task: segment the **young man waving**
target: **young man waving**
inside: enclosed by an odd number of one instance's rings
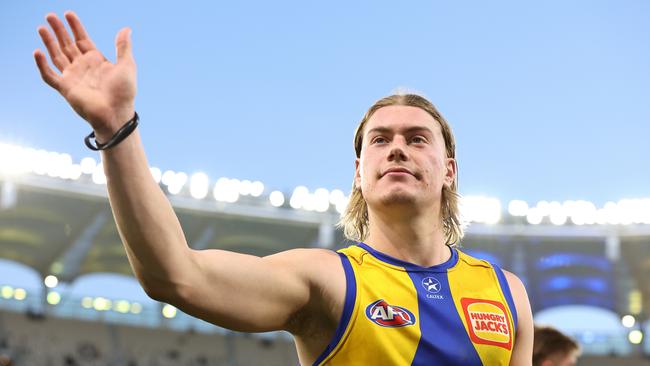
[[[463,237],[457,208],[455,146],[449,125],[428,100],[416,95],[394,95],[378,101],[363,118],[355,136],[356,168],[351,200],[342,222],[346,235],[360,242],[338,252],[322,249],[296,249],[261,258],[222,250],[194,250],[189,247],[171,205],[151,175],[138,130],[134,102],[136,91],[136,67],[131,50],[130,29],[122,29],[116,37],[117,63],[111,63],[97,50],[74,12],[64,14],[74,35],[70,36],[58,16],[49,13],[46,18],[54,35],[44,26],[37,29],[59,74],[51,68],[40,49],[33,53],[43,80],[59,92],[92,128],[97,142],[86,141],[91,148],[101,150],[111,207],[133,271],[147,293],[153,298],[176,306],[185,312],[228,329],[250,332],[285,330],[294,334],[299,359],[302,365],[531,365],[532,355],[532,317],[525,289],[517,277],[486,262],[472,258],[453,247]]]

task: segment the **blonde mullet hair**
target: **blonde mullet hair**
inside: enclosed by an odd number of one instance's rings
[[[455,159],[455,141],[449,124],[430,101],[420,95],[412,94],[396,94],[380,99],[371,106],[363,117],[356,130],[354,138],[354,147],[357,158],[360,158],[363,141],[364,128],[367,122],[378,109],[388,106],[407,106],[418,107],[430,114],[440,125],[445,144],[446,153],[447,157]],[[364,241],[368,234],[369,218],[367,205],[360,188],[356,186],[353,179],[352,189],[349,202],[337,226],[343,229],[344,234],[350,241]],[[441,201],[441,211],[442,223],[446,245],[458,245],[463,236],[463,224],[460,216],[459,207],[460,196],[457,190],[457,178],[449,187],[443,186]]]

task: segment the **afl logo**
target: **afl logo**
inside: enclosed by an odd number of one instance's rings
[[[433,294],[440,292],[441,288],[441,284],[436,278],[432,277],[427,277],[422,280],[422,284],[425,289],[430,293],[435,293]]]
[[[382,299],[380,299],[368,305],[365,312],[368,319],[377,324],[384,327],[401,327],[415,324],[415,317],[412,312],[400,306],[390,305]]]

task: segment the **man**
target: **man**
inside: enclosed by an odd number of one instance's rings
[[[554,328],[547,326],[534,326],[533,366],[575,366],[580,353],[580,347],[576,341]]]
[[[33,53],[43,80],[56,89],[92,127],[98,143],[117,144],[101,151],[111,206],[132,269],[148,295],[157,300],[167,302],[194,316],[232,330],[251,332],[285,330],[293,334],[301,364],[334,365],[531,365],[532,318],[525,288],[516,276],[469,257],[449,246],[462,236],[457,217],[447,217],[458,210],[454,203],[456,168],[451,132],[443,136],[444,119],[413,104],[430,105],[423,97],[411,96],[406,101],[398,98],[369,111],[358,130],[355,145],[357,153],[354,187],[357,203],[349,208],[343,221],[346,233],[354,233],[368,244],[353,245],[339,253],[324,249],[296,249],[261,258],[222,250],[194,250],[188,247],[180,224],[163,192],[150,174],[138,130],[133,128],[135,115],[136,69],[131,50],[130,29],[122,29],[116,37],[117,63],[110,63],[95,47],[74,12],[64,14],[74,35],[74,42],[54,13],[45,16],[57,39],[44,26],[37,29],[59,74],[52,70],[40,49]],[[443,190],[448,197],[443,205]]]

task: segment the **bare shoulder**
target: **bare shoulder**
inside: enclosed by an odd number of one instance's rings
[[[309,285],[309,299],[307,303],[296,315],[295,321],[288,330],[295,335],[314,332],[314,328],[327,328],[332,323],[336,323],[342,310],[346,289],[345,275],[341,260],[338,254],[334,250],[319,248],[298,248],[271,255],[263,258],[276,266],[285,268],[292,267],[294,273],[298,273]]]
[[[508,271],[503,271],[511,291],[517,312],[517,324],[516,335],[513,352],[510,365],[531,365],[533,344],[533,320],[531,307],[527,292],[523,283],[519,277]]]
[[[274,266],[280,266],[284,268],[290,268],[311,279],[317,280],[321,277],[326,276],[332,271],[337,271],[341,265],[340,258],[336,252],[332,250],[320,248],[298,248],[281,252],[264,257],[263,260]]]
[[[513,273],[503,269],[504,274],[509,286],[514,298],[524,296],[527,298],[527,292],[523,283],[519,277]]]

